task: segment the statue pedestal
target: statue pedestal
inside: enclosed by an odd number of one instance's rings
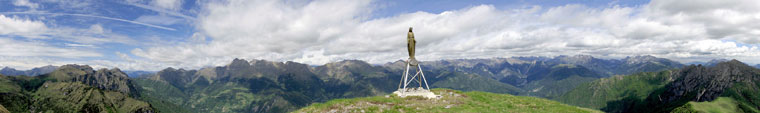
[[[407,60],[405,71],[399,84],[399,89],[393,93],[401,97],[414,96],[419,96],[424,97],[429,99],[436,98],[436,99],[441,97],[437,95],[436,95],[430,91],[429,92],[429,87],[428,85],[420,64],[412,64],[413,62],[412,61],[416,62],[415,60],[410,58],[411,59]],[[417,68],[412,70],[416,70],[416,74],[412,75],[410,73],[410,67],[411,67],[415,66]],[[417,87],[410,87],[410,85],[414,85],[416,85],[411,82],[416,82]]]
[[[424,97],[428,99],[438,99],[442,96],[439,95],[436,95],[432,92],[428,90],[421,87],[417,87],[419,88],[407,88],[405,91],[404,89],[400,89],[396,91],[393,92],[393,94],[395,94],[400,97],[415,96],[419,96]]]

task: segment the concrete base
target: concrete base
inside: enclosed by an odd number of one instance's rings
[[[395,94],[400,97],[413,96],[419,96],[424,97],[430,99],[437,99],[441,97],[440,95],[436,95],[432,92],[421,87],[417,87],[419,88],[407,88],[406,91],[403,91],[403,89],[397,89],[399,90],[392,92]]]

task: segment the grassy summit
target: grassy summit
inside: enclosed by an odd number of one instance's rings
[[[338,99],[329,101],[325,103],[319,103],[311,105],[294,112],[302,113],[300,112],[581,112],[585,113],[590,112],[602,112],[599,111],[568,105],[553,101],[534,97],[517,96],[506,94],[500,94],[476,91],[470,92],[464,92],[448,89],[432,89],[435,94],[443,96],[441,99],[426,99],[422,97],[412,97],[402,98],[394,95],[388,96],[381,96],[346,99]]]

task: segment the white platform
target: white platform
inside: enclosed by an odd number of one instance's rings
[[[437,99],[441,97],[440,95],[436,95],[432,92],[428,90],[421,87],[416,87],[418,88],[407,88],[406,91],[401,91],[404,89],[400,89],[394,92],[393,93],[400,97],[415,96],[419,96],[424,97],[430,99]]]

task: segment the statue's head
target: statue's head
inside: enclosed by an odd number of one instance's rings
[[[412,32],[412,27],[410,27],[409,30],[409,32]]]

